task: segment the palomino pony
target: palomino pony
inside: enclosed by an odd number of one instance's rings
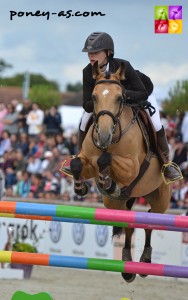
[[[147,169],[139,176],[139,180],[133,185],[138,175],[147,156],[147,147],[141,130],[137,120],[137,115],[133,112],[132,108],[126,105],[125,92],[120,80],[124,80],[124,65],[122,64],[115,74],[102,74],[96,62],[93,69],[93,78],[97,79],[92,95],[94,103],[94,122],[89,129],[83,143],[82,149],[78,156],[71,161],[71,168],[73,175],[75,192],[80,195],[87,194],[89,187],[86,180],[91,178],[95,178],[98,187],[102,195],[103,203],[106,208],[121,210],[130,210],[134,202],[135,198],[142,196],[147,200],[151,207],[150,212],[157,213],[164,213],[168,207],[171,195],[171,186],[164,183],[161,173],[161,167],[157,157],[153,152],[148,161]],[[125,244],[122,251],[122,260],[132,261],[131,250],[131,238],[134,230],[130,228],[125,228]],[[150,244],[152,230],[146,229],[146,234],[144,250],[140,259],[141,262],[151,262],[151,255],[152,249]],[[122,273],[123,278],[128,282],[134,281],[136,274],[132,274]]]

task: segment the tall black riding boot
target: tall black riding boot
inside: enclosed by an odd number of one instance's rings
[[[80,153],[82,146],[85,136],[85,132],[79,129],[78,136],[78,150]],[[61,167],[60,171],[66,174],[67,175],[71,176],[73,175],[71,170],[70,165],[66,166]]]
[[[183,177],[179,167],[174,163],[170,161],[169,160],[169,150],[168,143],[165,132],[164,128],[162,127],[157,133],[156,131],[157,138],[157,142],[158,146],[166,159],[167,162],[165,163],[164,164],[162,168],[162,173],[165,183],[167,183],[174,182],[182,179]]]

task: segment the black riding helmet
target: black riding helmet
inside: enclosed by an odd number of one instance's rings
[[[114,44],[113,40],[110,35],[104,32],[92,32],[94,33],[90,34],[86,40],[84,47],[82,50],[82,52],[97,52],[103,50],[111,50],[111,56],[113,56],[114,52]]]

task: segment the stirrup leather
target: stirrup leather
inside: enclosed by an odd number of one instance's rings
[[[163,164],[161,171],[162,176],[165,183],[165,184],[169,184],[183,179],[183,176],[181,171],[178,165],[175,163],[171,161],[170,162]],[[179,175],[180,176],[174,179],[174,180],[166,178],[164,174],[167,167],[168,167],[171,166],[178,171]]]
[[[69,173],[70,172],[66,171],[66,166],[67,168],[70,164],[71,160],[75,158],[77,156],[75,155],[70,155],[72,156],[68,156],[62,163],[61,167],[59,168],[59,172],[64,174],[72,178],[73,178],[73,175],[69,174]]]

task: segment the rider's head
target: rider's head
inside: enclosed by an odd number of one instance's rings
[[[98,61],[100,67],[101,66],[102,66],[108,62],[108,59],[114,55],[114,44],[113,40],[110,35],[104,32],[93,32],[93,33],[89,35],[85,42],[84,49],[83,47],[82,52],[87,52],[91,64],[93,65],[95,61]]]

